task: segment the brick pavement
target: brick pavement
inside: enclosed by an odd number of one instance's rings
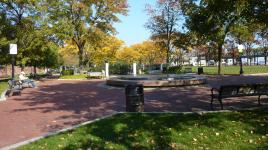
[[[102,80],[76,81],[42,80],[39,84],[38,88],[28,88],[23,90],[21,96],[13,96],[7,99],[8,100],[0,103],[0,116],[1,120],[0,125],[0,147],[5,146],[19,142],[54,131],[62,129],[85,121],[90,120],[119,111],[125,111],[125,100],[124,89],[116,88],[107,88]],[[145,89],[145,111],[158,111],[162,112],[175,111],[177,112],[190,111],[209,110],[210,95],[210,89],[205,86],[193,86],[189,87],[168,88],[150,89]],[[256,106],[257,102],[256,98],[244,97],[246,98],[233,98],[224,102],[224,107],[232,106],[247,107]],[[267,102],[268,98],[267,97],[262,100]]]

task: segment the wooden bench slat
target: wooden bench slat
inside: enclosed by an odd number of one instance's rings
[[[221,86],[217,89],[218,88],[212,88],[211,91],[211,107],[213,110],[213,99],[216,98],[218,99],[221,105],[221,109],[223,109],[222,103],[222,99],[225,98],[234,97],[251,96],[258,96],[258,102],[260,105],[260,96],[263,95],[268,95],[268,84],[242,84],[240,85],[227,85]],[[215,92],[216,90],[216,94]]]

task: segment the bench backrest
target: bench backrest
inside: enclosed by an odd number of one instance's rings
[[[255,93],[255,89],[256,85],[252,84],[253,85],[243,85],[239,87],[238,94],[242,94],[243,96],[243,94],[247,95],[254,94]]]
[[[88,75],[91,76],[102,76],[103,75],[102,72],[88,72]]]
[[[255,91],[257,92],[255,93],[263,94],[267,94],[268,96],[268,84],[258,84],[256,87]]]
[[[220,95],[223,96],[232,96],[237,95],[239,88],[239,86],[222,86],[220,89]]]
[[[221,86],[220,91],[220,95],[223,97],[235,96],[244,95],[253,95],[264,94],[268,94],[268,84],[249,84],[245,85],[231,85]]]

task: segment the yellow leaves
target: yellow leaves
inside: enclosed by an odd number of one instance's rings
[[[138,61],[140,57],[140,54],[138,52],[131,48],[127,47],[125,47],[125,48],[119,51],[118,52],[116,56],[116,57],[118,60],[123,62],[127,64],[132,64],[134,62]]]
[[[64,62],[64,64],[69,65],[73,65],[78,64],[78,49],[74,42],[75,41],[70,40],[69,41],[65,41],[65,45],[64,46],[60,48],[58,52]]]
[[[91,59],[95,65],[96,64],[99,65],[104,63],[104,61],[112,62],[116,61],[116,58],[117,54],[122,48],[124,44],[124,42],[123,41],[116,38],[117,37],[110,36],[106,36],[108,37],[103,37],[103,38],[100,45],[94,48],[94,51],[91,50],[89,53],[90,53]]]
[[[140,58],[139,59],[143,62],[141,63],[148,64],[159,64],[163,62],[164,59],[165,61],[165,56],[166,56],[164,51],[162,50],[160,46],[158,46],[155,42],[151,41],[144,41],[144,42],[130,46],[132,47],[129,47],[136,51],[140,54]]]

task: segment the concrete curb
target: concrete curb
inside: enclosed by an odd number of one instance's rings
[[[268,108],[268,104],[262,104],[262,106],[247,108],[230,107],[230,109],[222,110],[206,111],[197,111],[181,112],[140,112],[142,113],[138,112],[118,112],[118,114],[197,114],[202,115],[202,114],[219,113],[231,112],[238,111],[250,111],[264,108]]]
[[[72,130],[84,125],[90,124],[100,120],[108,118],[113,116],[119,113],[117,113],[116,111],[116,113],[112,113],[112,114],[101,117],[93,120],[84,122],[80,124],[70,127],[57,131],[48,133],[44,135],[30,139],[28,139],[28,140],[17,143],[1,148],[0,149],[1,150],[9,150],[17,148],[21,146],[35,142],[35,141],[43,139],[60,133]]]
[[[7,100],[6,99],[6,94],[7,90],[5,90],[5,91],[1,93],[0,98],[0,102],[3,101]]]
[[[80,80],[82,81],[87,80],[89,79],[58,79],[56,80],[62,81],[75,80],[81,81]]]
[[[57,80],[62,81],[70,81],[74,80],[81,81],[90,81],[95,79],[57,79]],[[107,79],[96,79],[97,80],[101,80],[105,81]]]
[[[232,112],[234,111],[232,110],[219,110],[217,111],[204,111],[188,112],[140,112],[142,113],[138,112],[118,112],[118,114],[202,114],[217,113]]]

